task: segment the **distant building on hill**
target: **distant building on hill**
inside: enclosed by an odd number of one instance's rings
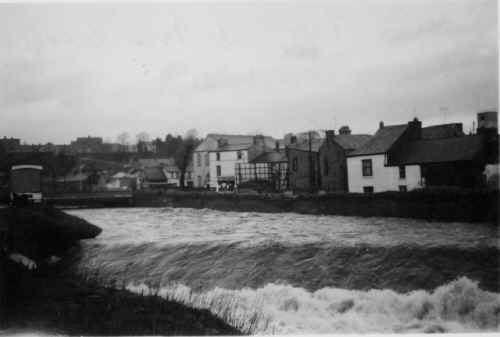
[[[17,152],[21,151],[21,148],[20,139],[16,138],[8,138],[4,136],[3,138],[0,138],[0,151],[9,152]]]
[[[103,152],[103,139],[100,137],[93,137],[87,136],[89,137],[79,137],[74,141],[71,142],[70,147],[71,151],[77,153],[94,153]]]

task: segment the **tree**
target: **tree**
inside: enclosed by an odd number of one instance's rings
[[[163,146],[162,150],[162,154],[167,155],[165,156],[170,157],[175,156],[176,153],[182,145],[183,141],[182,137],[181,136],[177,136],[171,135],[169,132],[165,138],[164,146]]]
[[[121,146],[122,150],[126,149],[129,144],[130,134],[127,132],[121,132],[117,137],[117,141]]]
[[[163,142],[161,139],[162,138],[157,137],[154,141],[153,139],[154,152],[157,153],[162,153],[162,148],[164,143]]]
[[[149,142],[150,138],[149,134],[148,133],[143,131],[136,135],[137,143],[137,150],[139,153],[143,153],[148,152],[148,148],[147,143]]]
[[[180,138],[181,140],[180,145],[174,155],[174,159],[177,166],[181,172],[180,181],[180,186],[181,188],[185,187],[185,174],[188,167],[192,158],[192,155],[195,149],[201,142],[197,137],[197,133],[195,129],[190,129],[185,135],[184,139]]]

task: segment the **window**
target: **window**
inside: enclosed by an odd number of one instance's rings
[[[372,160],[370,159],[364,159],[366,160],[362,160],[362,175],[365,176],[371,176],[373,175],[372,166]]]
[[[208,151],[205,155],[205,166],[209,166],[209,154]]]
[[[197,176],[197,187],[201,187],[202,185],[202,178],[201,176]]]
[[[292,161],[292,169],[293,171],[297,171],[298,169],[298,161],[297,157],[294,157]]]
[[[201,165],[201,154],[199,153],[197,153],[197,166],[200,167]]]
[[[220,161],[220,154],[218,151],[216,154],[216,160],[219,161]]]
[[[324,165],[323,171],[323,175],[326,176],[329,174],[329,168],[328,159],[325,155],[324,160],[323,167]]]
[[[406,177],[406,172],[404,164],[403,166],[399,166],[399,178],[401,179],[405,179]]]
[[[216,166],[217,176],[220,177],[221,175],[221,166],[219,165]]]
[[[373,193],[374,191],[374,190],[373,186],[364,186],[363,189],[364,193]]]
[[[405,185],[400,185],[399,187],[399,191],[402,192],[407,192],[407,186]]]
[[[237,151],[237,159],[242,159],[242,152],[241,151]]]

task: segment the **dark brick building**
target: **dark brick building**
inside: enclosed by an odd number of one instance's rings
[[[333,130],[326,131],[326,137],[319,148],[318,157],[319,155],[319,182],[321,190],[330,191],[348,191],[347,176],[347,168],[346,155],[352,151],[360,147],[371,139],[371,135],[361,134],[352,135],[350,130],[346,125],[339,130],[340,134],[336,136]]]

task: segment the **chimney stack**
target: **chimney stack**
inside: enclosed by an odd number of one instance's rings
[[[335,131],[333,130],[328,130],[325,132],[327,141],[329,141],[333,140],[333,139],[335,135]]]
[[[408,122],[409,128],[409,136],[411,140],[418,140],[422,138],[422,123],[415,117],[412,121]]]
[[[350,135],[351,133],[351,131],[349,127],[347,126],[342,126],[339,130],[339,134],[344,135]]]
[[[275,142],[275,150],[278,151],[280,150],[280,143],[277,139]]]

